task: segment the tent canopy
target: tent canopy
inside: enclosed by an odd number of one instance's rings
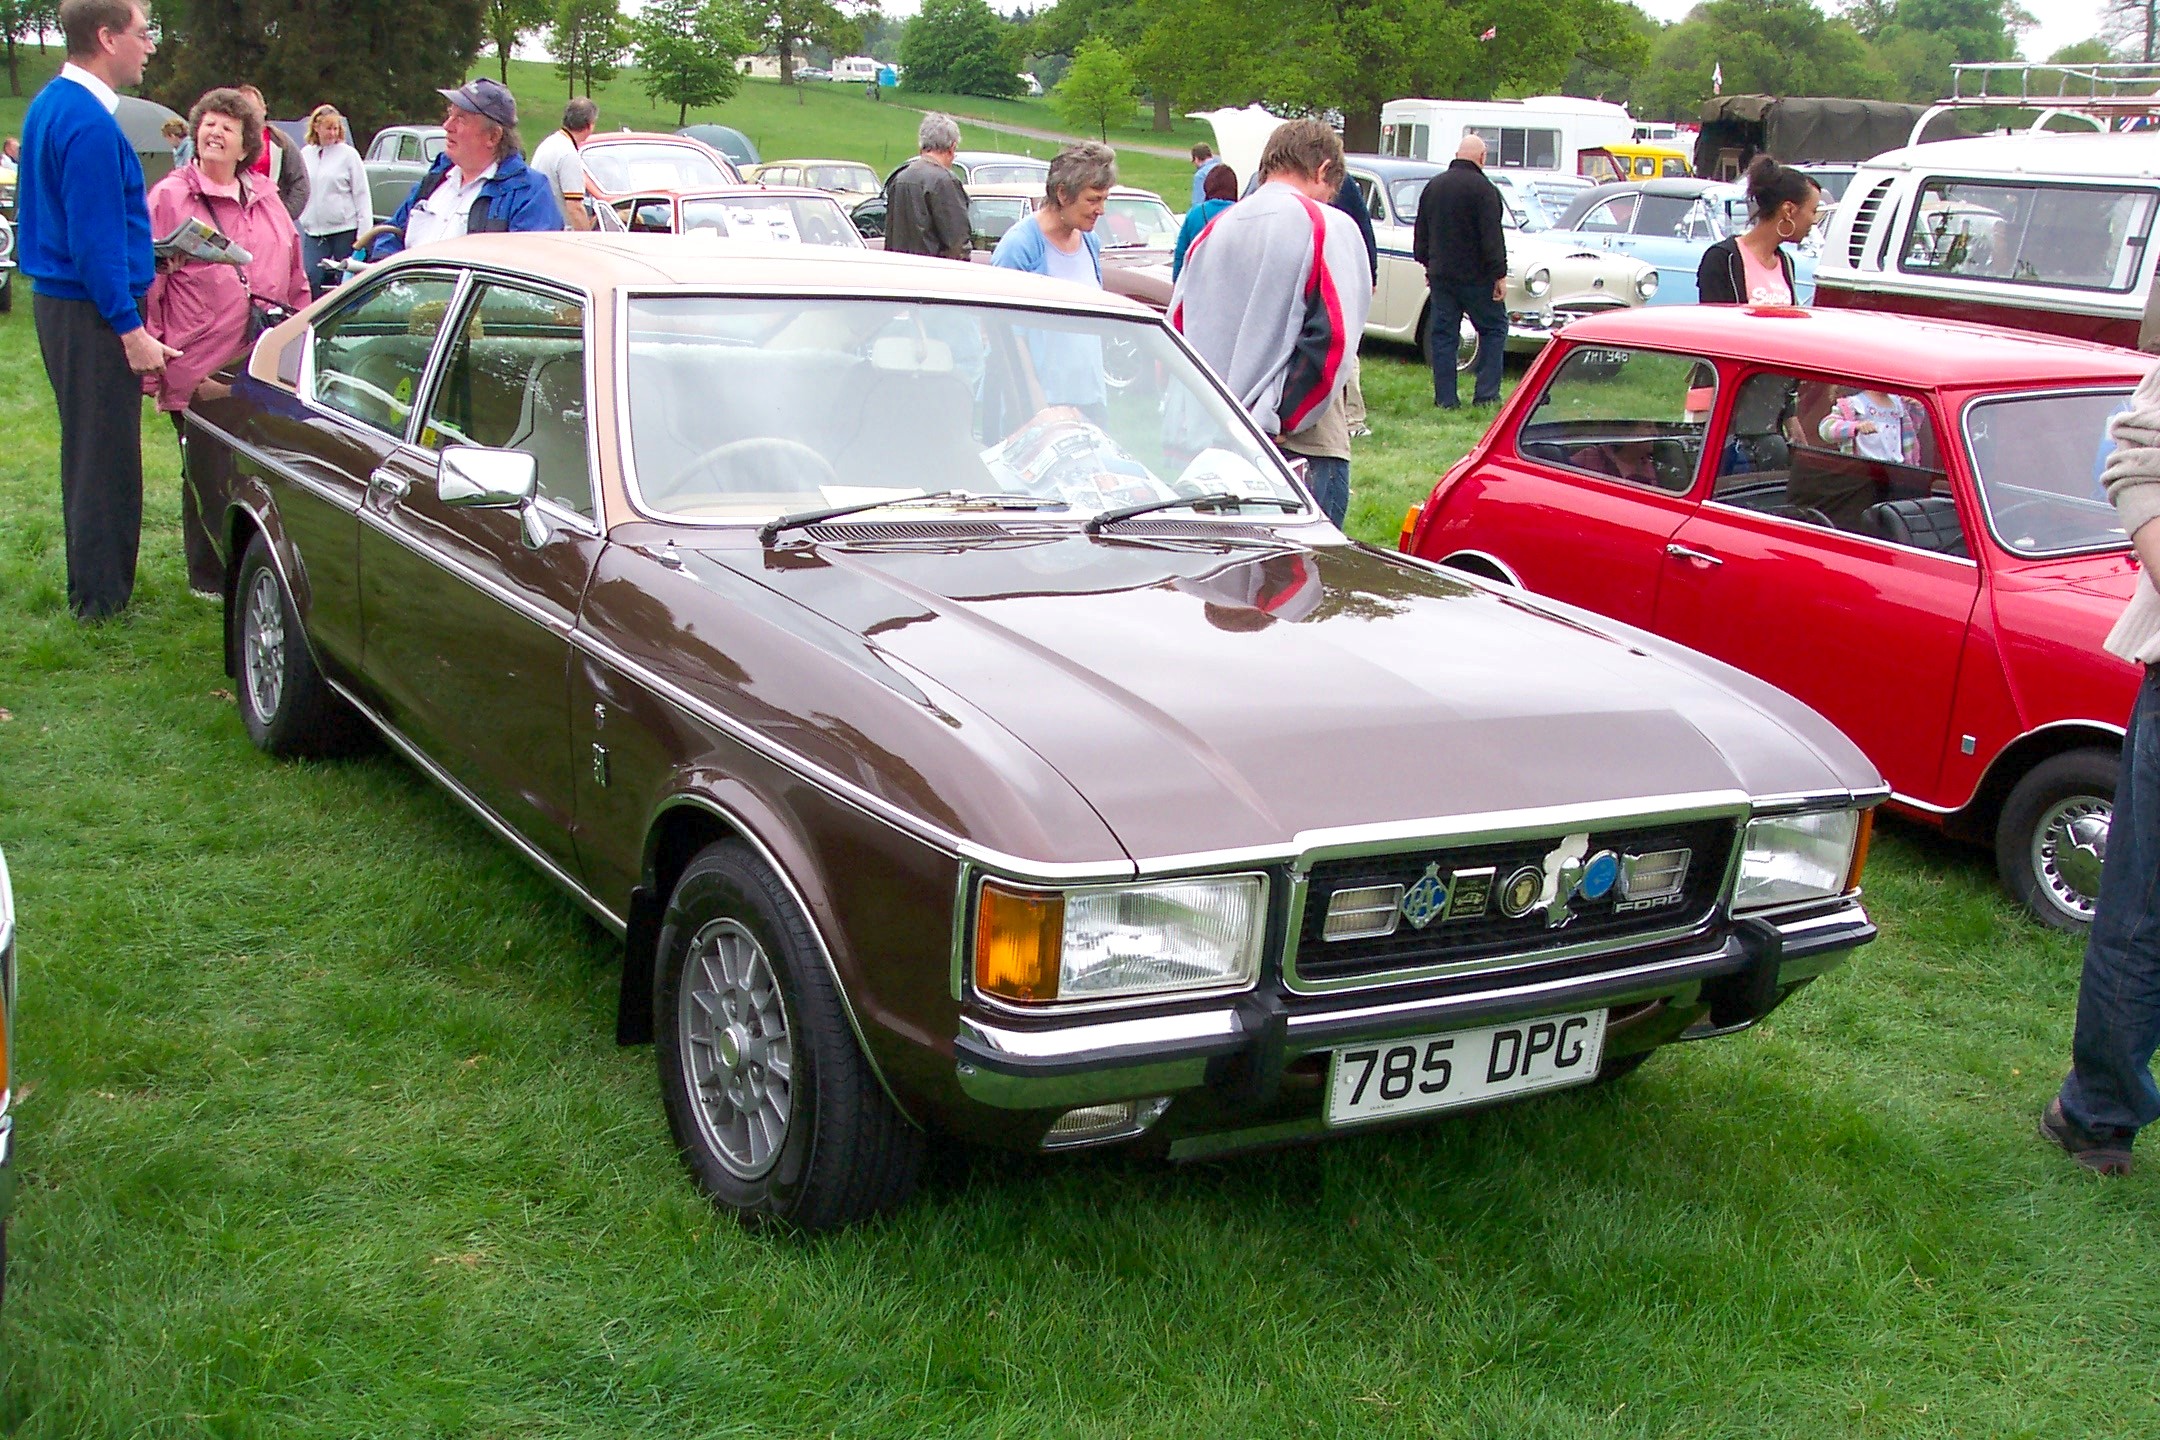
[[[1862,161],[1905,145],[1927,107],[1915,104],[1842,98],[1737,95],[1714,97],[1705,102],[1694,158],[1697,176],[1717,178],[1743,168],[1756,153],[1767,152],[1783,163]]]

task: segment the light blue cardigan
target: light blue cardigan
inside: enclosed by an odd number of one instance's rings
[[[992,265],[1048,275],[1047,253],[1048,242],[1032,212],[1009,228],[994,249]],[[1093,262],[1098,284],[1102,280],[1101,241],[1092,231],[1081,231],[1081,235]]]

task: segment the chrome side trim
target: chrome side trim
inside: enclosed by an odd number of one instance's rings
[[[355,513],[362,507],[358,495],[348,496],[319,481],[297,473],[264,450],[206,419],[190,409],[179,412],[190,426],[205,431],[218,441],[262,468],[346,513]]]
[[[1989,781],[2009,750],[2028,739],[2052,730],[2066,729],[2092,732],[2096,737],[2107,736],[2119,746],[2127,733],[2123,726],[2107,721],[2092,719],[2064,719],[2044,723],[2027,729],[1995,749],[1993,755],[1964,801],[1956,805],[1944,805],[1926,801],[1898,792],[1892,793],[1888,798],[1902,806],[1936,816],[1954,815],[1970,807],[1980,791]]]
[[[1815,810],[1850,808],[1871,808],[1890,798],[1891,792],[1888,785],[1862,790],[1828,790],[1793,792],[1756,798],[1752,807],[1754,818]]]
[[[626,922],[584,888],[582,884],[500,818],[458,781],[349,689],[325,676],[325,683],[377,729],[392,746],[546,875],[620,939],[626,937]]]
[[[1471,549],[1454,551],[1438,563],[1445,567],[1452,567],[1452,562],[1458,559],[1477,559],[1489,564],[1499,571],[1506,584],[1519,589],[1525,588],[1518,572],[1497,557],[1486,551]]]
[[[726,824],[779,880],[809,927],[859,1050],[884,1093],[908,1123],[923,1128],[894,1091],[869,1046],[866,1033],[816,915],[795,882],[771,851],[739,817],[715,800],[692,793],[681,793],[660,804],[646,830],[673,809],[688,808],[703,810]]]

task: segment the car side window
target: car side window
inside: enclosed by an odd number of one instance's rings
[[[407,135],[400,138],[400,160],[409,163],[421,163],[424,158],[422,146],[418,136]]]
[[[1680,495],[1691,489],[1699,466],[1708,418],[1716,399],[1716,371],[1707,361],[1666,352],[1583,346],[1575,349],[1561,362],[1517,436],[1518,451],[1528,459]]]
[[[1717,502],[1907,547],[1960,556],[1968,554],[1964,530],[1941,461],[1936,432],[1926,406],[1915,396],[1866,386],[1765,373],[1749,377],[1736,392],[1712,494]]]
[[[630,233],[668,234],[672,232],[672,202],[664,198],[648,198],[632,202],[626,224]]]
[[[538,495],[572,512],[592,519],[595,510],[587,460],[583,307],[573,299],[489,282],[481,286],[448,355],[419,440],[429,450],[453,444],[520,450],[535,457]]]
[[[405,274],[390,279],[313,325],[308,398],[319,405],[401,438],[406,433],[417,391],[456,288],[456,281],[446,276]]]
[[[1370,177],[1357,175],[1352,177],[1373,221],[1382,222],[1387,221],[1388,215],[1381,187]]]
[[[1588,233],[1626,233],[1629,229],[1636,205],[1636,196],[1630,194],[1614,197],[1592,208],[1582,219],[1576,228]]]

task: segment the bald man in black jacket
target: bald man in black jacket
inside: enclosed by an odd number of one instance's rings
[[[1430,293],[1430,351],[1436,407],[1454,409],[1459,405],[1456,364],[1461,322],[1467,314],[1479,338],[1472,404],[1496,404],[1500,399],[1508,326],[1504,303],[1507,267],[1505,242],[1501,223],[1503,200],[1482,169],[1487,146],[1477,135],[1466,135],[1448,169],[1428,182],[1420,198],[1414,229],[1413,257],[1426,268]]]

